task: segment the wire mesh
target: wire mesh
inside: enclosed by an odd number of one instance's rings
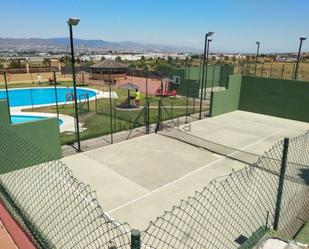
[[[147,248],[239,248],[238,239],[242,237],[247,238],[262,226],[272,225],[274,221],[275,210],[283,146],[283,142],[278,142],[254,163],[249,162],[247,167],[226,177],[216,179],[201,191],[197,192],[186,200],[182,200],[179,206],[174,206],[171,211],[166,212],[151,223],[142,235],[142,243]],[[309,218],[309,191],[308,178],[309,163],[308,159],[309,151],[308,143],[309,132],[291,139],[288,157],[288,168],[284,188],[279,227],[279,231],[288,236],[293,236],[305,220]],[[228,156],[233,156],[241,152],[234,149],[228,148],[205,140],[201,141],[182,132],[176,131],[178,140],[186,138],[185,142]]]
[[[130,240],[129,234],[130,228],[128,224],[121,224],[105,214],[98,202],[95,193],[91,191],[90,187],[78,181],[72,174],[68,167],[60,161],[51,161],[51,157],[44,151],[37,147],[27,140],[19,136],[10,128],[0,125],[1,142],[0,157],[0,168],[1,172],[0,179],[2,199],[13,215],[35,240],[39,249],[40,248],[129,248]]]

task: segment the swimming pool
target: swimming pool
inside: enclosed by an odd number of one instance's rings
[[[21,123],[34,121],[46,119],[49,117],[36,116],[20,115],[12,115],[11,118],[11,123],[14,124],[15,124]],[[59,126],[64,122],[60,119],[58,119],[58,122]]]
[[[10,107],[41,105],[52,104],[56,103],[56,98],[55,89],[51,87],[47,87],[43,88],[23,88],[17,89],[19,88],[11,89],[9,91],[9,97]],[[72,100],[73,88],[69,87],[57,87],[57,93],[58,103],[64,103],[68,101]],[[96,92],[93,90],[82,88],[77,88],[77,94],[78,100],[87,98],[87,96],[90,98],[95,96]],[[5,90],[0,90],[0,99],[6,99],[6,94]]]

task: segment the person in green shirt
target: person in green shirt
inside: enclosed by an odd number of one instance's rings
[[[140,92],[137,88],[135,94],[135,103],[137,108],[141,107],[140,106],[141,93]]]

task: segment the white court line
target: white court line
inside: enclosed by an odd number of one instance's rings
[[[80,191],[78,189],[74,189],[75,192],[79,195],[91,206],[95,209],[98,208],[98,205],[94,204],[93,200],[89,198]],[[117,227],[119,227],[122,229],[123,225],[122,227],[123,224],[122,224],[116,220],[110,215],[108,213],[104,212],[103,208],[99,203],[100,208],[104,215],[106,215],[109,220]],[[61,179],[63,182],[68,183],[68,182],[63,176],[58,174],[54,169],[48,168],[48,171],[57,178]],[[125,229],[124,228],[125,232],[130,232]],[[78,182],[78,185],[82,184],[80,183],[82,182]]]
[[[231,153],[226,156],[220,158],[203,166],[203,167],[197,169],[175,180],[148,193],[141,196],[122,205],[116,208],[110,210],[105,213],[109,214],[120,209],[138,201],[147,197],[151,195],[176,183],[188,177],[197,173],[214,164],[219,162],[236,153],[238,153],[238,151],[234,151],[236,152]],[[277,131],[253,143],[245,146],[237,150],[243,150],[250,147],[255,145],[279,133],[283,131],[281,129]]]
[[[210,119],[207,119],[208,122],[214,124],[220,124],[224,126],[230,127],[234,125],[225,124],[222,124],[222,120],[221,122],[216,120],[216,118],[220,117],[221,115],[218,116],[209,118]],[[267,129],[267,127],[272,128],[279,128],[270,124],[266,124],[257,122],[258,121],[249,120],[245,119],[246,122],[251,122],[249,123],[257,124],[261,126],[265,126]],[[280,128],[283,131],[287,131],[292,133],[299,134],[303,132],[299,132],[292,130],[291,130],[287,128]],[[289,119],[282,118],[278,117],[272,117],[278,119],[289,120]],[[291,121],[300,123],[304,123],[305,122],[293,120],[290,120]],[[238,117],[235,117],[231,115],[227,116],[235,119]],[[263,114],[258,114],[261,115],[265,115]],[[267,116],[266,114],[265,116]]]

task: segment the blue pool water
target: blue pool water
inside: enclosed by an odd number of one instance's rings
[[[10,107],[25,106],[37,105],[48,104],[52,104],[56,102],[56,96],[54,88],[28,88],[24,89],[9,89],[9,97]],[[62,103],[66,102],[69,95],[73,93],[73,88],[67,87],[69,88],[57,88],[57,93],[58,103]],[[85,99],[87,93],[89,98],[90,98],[96,95],[96,91],[78,88],[77,89],[77,95],[78,99]],[[0,90],[0,99],[6,99],[6,94],[5,90]]]
[[[34,116],[18,115],[12,115],[11,118],[11,122],[14,124],[26,122],[41,120],[48,118],[46,117],[38,116]],[[60,119],[58,119],[58,124],[60,125],[64,122]]]

